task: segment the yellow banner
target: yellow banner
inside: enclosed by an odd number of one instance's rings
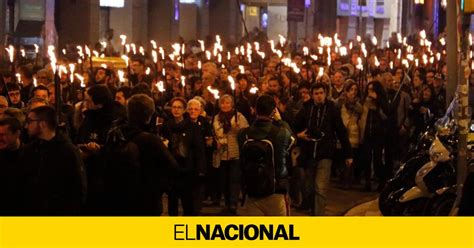
[[[46,247],[50,248],[81,247],[134,247],[273,247],[295,247],[380,248],[474,248],[474,218],[421,218],[324,217],[320,218],[302,217],[276,218],[228,217],[215,217],[175,218],[168,217],[124,218],[91,217],[43,218],[0,218],[0,248]]]

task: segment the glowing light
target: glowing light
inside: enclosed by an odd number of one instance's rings
[[[162,81],[158,81],[156,84],[156,86],[160,92],[164,92],[165,90],[164,86],[164,82]]]
[[[6,47],[5,49],[8,53],[10,62],[13,63],[14,59],[14,53],[15,49],[13,45],[9,45],[7,49]]]
[[[123,34],[121,36],[120,34],[121,44],[123,47],[126,43],[127,36]]]
[[[245,74],[245,69],[243,65],[239,65],[238,67],[241,74]]]
[[[235,82],[232,76],[229,75],[228,78],[227,78],[230,84],[230,86],[233,91],[235,91],[236,86],[235,83]]]
[[[125,82],[125,78],[124,75],[125,77],[125,72],[122,70],[118,70],[117,74],[118,73],[119,80],[121,83]]]
[[[77,73],[75,73],[74,76],[80,80],[80,84],[81,88],[85,88],[86,86],[84,81],[84,77],[81,75]]]
[[[129,57],[125,55],[122,55],[121,58],[125,61],[127,68],[129,65]]]
[[[157,45],[156,41],[152,40],[150,42],[152,45],[153,49],[157,49]]]
[[[259,90],[258,87],[257,87],[254,85],[253,84],[249,91],[251,94],[256,94],[258,91]]]
[[[213,96],[215,99],[219,99],[219,90],[211,88],[211,86],[208,86],[207,89]]]

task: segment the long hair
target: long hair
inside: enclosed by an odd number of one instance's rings
[[[368,89],[369,85],[373,85],[373,89],[377,95],[377,99],[376,102],[381,103],[388,104],[388,98],[384,89],[384,88],[380,82],[380,81],[375,80],[368,83],[365,90],[365,94],[364,101],[367,99],[368,95]]]

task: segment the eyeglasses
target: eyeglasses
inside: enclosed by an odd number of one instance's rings
[[[10,96],[18,96],[21,94],[18,92],[11,92],[7,94]]]

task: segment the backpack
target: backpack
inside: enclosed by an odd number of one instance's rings
[[[279,130],[280,129],[273,125],[268,135],[262,139],[256,139],[250,138],[246,134],[246,139],[241,150],[242,168],[243,192],[251,197],[260,198],[268,196],[275,193],[276,187],[275,165],[274,156],[274,148],[270,138],[275,138]]]
[[[133,138],[142,132],[137,130],[131,132],[127,138],[120,126],[112,127],[108,133],[104,153],[105,157],[104,180],[104,189],[106,194],[106,198],[109,204],[116,210],[127,210],[133,202],[139,200],[143,182],[142,177],[142,169],[140,161],[140,153],[137,144],[133,142]]]

